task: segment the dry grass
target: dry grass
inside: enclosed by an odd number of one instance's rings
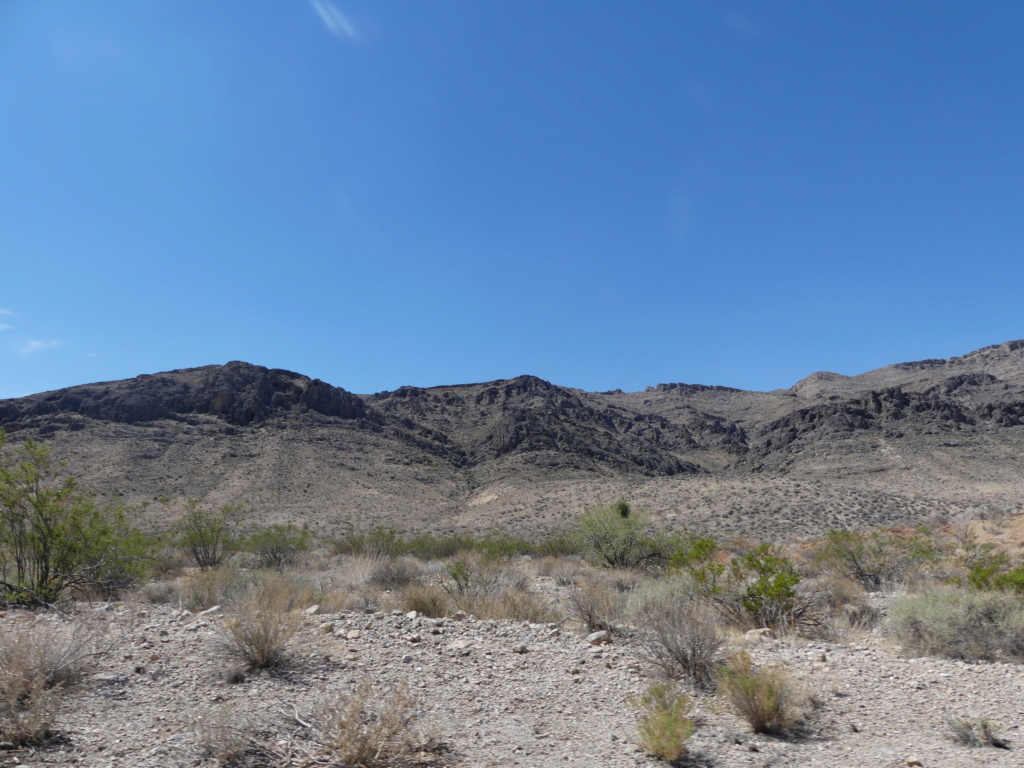
[[[97,638],[97,628],[82,621],[58,622],[44,618],[26,626],[5,628],[0,636],[0,739],[16,745],[38,743],[49,737],[62,708],[64,688],[79,681],[91,662],[101,651]]]
[[[393,690],[384,702],[371,702],[372,684],[364,681],[352,694],[340,694],[328,699],[323,705],[316,734],[317,740],[328,750],[333,761],[330,765],[359,766],[366,768],[379,768],[403,765],[426,745],[416,731],[417,701],[403,689]]]
[[[620,592],[603,578],[593,581],[581,579],[572,587],[567,596],[568,617],[581,623],[590,631],[611,630],[619,614]]]
[[[718,672],[718,682],[720,690],[738,714],[748,721],[754,732],[783,736],[794,735],[801,726],[808,704],[807,697],[792,680],[784,668],[778,664],[755,669],[748,654],[740,653],[730,657],[729,663]]]
[[[282,664],[287,658],[287,647],[298,628],[299,622],[295,595],[288,579],[268,578],[250,587],[247,591],[232,607],[232,612],[222,624],[221,633],[223,643],[229,654],[255,669],[264,669]]]
[[[999,726],[986,718],[980,717],[978,718],[950,718],[946,723],[947,736],[955,743],[963,746],[976,747],[982,747],[986,746],[1003,749],[1010,749],[1009,742],[999,735]]]
[[[200,611],[237,600],[251,582],[247,575],[226,567],[197,571],[180,579],[177,583],[178,601],[183,608],[194,611]]]
[[[237,714],[229,707],[223,706],[205,712],[196,718],[193,726],[196,739],[205,756],[211,758],[220,766],[226,766],[236,763],[246,752],[249,748],[251,740],[247,737],[245,725],[239,723]]]
[[[426,616],[433,618],[439,618],[449,615],[451,604],[448,593],[438,586],[414,582],[408,585],[401,593],[401,607],[406,611],[414,610]]]

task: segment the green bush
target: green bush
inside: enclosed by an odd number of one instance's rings
[[[309,549],[312,537],[306,525],[300,528],[290,524],[276,524],[252,533],[245,539],[245,549],[255,555],[259,567],[280,570],[294,563],[299,554]]]
[[[796,589],[801,579],[796,567],[770,544],[763,544],[742,557],[734,560],[731,567],[736,581],[745,584],[739,602],[755,623],[761,626],[776,626],[796,621],[810,607],[805,603],[798,604]]]
[[[829,531],[818,555],[818,561],[822,567],[858,583],[871,592],[899,586],[921,569],[936,562],[940,554],[931,539],[921,533],[904,534],[900,532],[878,531],[869,532]]]
[[[724,620],[738,626],[783,626],[807,629],[820,624],[817,595],[798,591],[802,578],[796,566],[773,545],[761,544],[742,555],[734,556],[725,563],[715,540],[710,537],[682,536],[675,539],[676,548],[669,564],[688,581],[690,595],[715,607]]]
[[[50,449],[30,439],[17,448],[4,450],[7,440],[0,429],[0,592],[7,603],[29,605],[49,605],[71,593],[83,594],[98,591],[106,595],[128,586],[144,572],[144,559],[151,549],[150,541],[131,526],[123,508],[100,505],[70,477],[64,474],[64,468],[51,458]]]
[[[639,710],[637,724],[639,746],[654,756],[671,764],[678,764],[686,755],[686,743],[695,731],[695,724],[690,715],[692,704],[688,696],[681,692],[671,683],[657,683],[650,686],[647,692],[639,696],[630,696],[630,703]]]
[[[577,547],[584,556],[596,564],[613,568],[631,568],[666,563],[671,556],[672,542],[668,537],[652,535],[649,524],[649,515],[642,510],[633,510],[626,501],[620,500],[611,505],[598,508],[582,515],[575,521],[570,534],[576,542]]]
[[[801,725],[808,702],[806,697],[797,687],[782,666],[772,665],[759,668],[754,667],[748,654],[740,653],[730,658],[729,663],[719,670],[719,687],[732,706],[751,726],[755,733],[782,735],[793,735]]]
[[[238,549],[240,542],[237,526],[242,509],[238,505],[225,505],[215,510],[200,507],[201,501],[193,496],[185,499],[185,512],[175,525],[175,537],[178,545],[189,559],[193,561],[202,570],[218,567],[226,558]]]
[[[908,652],[928,656],[940,656],[968,661],[987,660],[1024,661],[1024,605],[1018,595],[998,592],[980,592],[949,590],[902,598],[890,608],[888,628]]]

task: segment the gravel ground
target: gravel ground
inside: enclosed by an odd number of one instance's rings
[[[610,645],[590,646],[582,634],[545,624],[428,618],[392,612],[304,615],[292,645],[291,662],[278,672],[247,674],[243,682],[229,682],[226,674],[234,665],[223,649],[220,614],[195,615],[167,606],[108,605],[83,608],[86,623],[100,626],[103,640],[112,645],[83,681],[68,690],[56,740],[41,748],[0,751],[0,765],[62,765],[145,768],[218,765],[203,744],[205,734],[241,730],[280,754],[308,755],[316,751],[310,736],[324,698],[368,681],[376,695],[405,687],[418,701],[421,728],[444,744],[444,751],[422,756],[427,764],[441,766],[652,766],[661,764],[635,746],[635,712],[626,700],[651,682],[638,632],[618,632]],[[746,647],[756,663],[780,662],[813,694],[815,703],[805,734],[789,740],[756,735],[717,695],[696,695],[697,732],[691,740],[689,764],[696,766],[784,766],[875,767],[919,765],[927,767],[1024,766],[1024,667],[904,658],[878,637],[853,645],[771,640],[755,643],[737,636],[732,645]],[[1011,750],[959,746],[944,735],[949,717],[985,717],[1001,725]],[[0,623],[57,621],[10,611]],[[269,765],[253,755],[240,765]]]

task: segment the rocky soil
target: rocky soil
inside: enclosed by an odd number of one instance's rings
[[[635,746],[635,713],[627,698],[644,690],[652,678],[644,657],[644,634],[638,630],[617,631],[609,645],[589,645],[584,634],[564,625],[430,618],[398,612],[358,611],[304,616],[291,646],[291,661],[279,671],[248,674],[232,683],[227,674],[235,665],[223,647],[220,610],[194,614],[169,605],[115,604],[82,607],[81,626],[97,626],[108,648],[82,682],[69,689],[56,741],[41,748],[0,751],[0,765],[76,766],[154,768],[217,765],[208,745],[223,746],[230,733],[240,732],[269,748],[262,757],[253,751],[243,765],[273,765],[270,755],[291,756],[294,765],[315,752],[314,734],[323,698],[368,681],[379,699],[404,688],[418,700],[421,729],[442,744],[444,749],[422,756],[426,764],[452,766],[652,766],[660,764]],[[697,733],[691,740],[690,765],[726,768],[745,766],[921,766],[951,768],[1024,765],[1024,672],[1019,666],[996,663],[972,664],[927,658],[906,658],[883,638],[867,634],[847,644],[746,638],[739,634],[731,639],[732,649],[746,648],[757,663],[781,662],[815,699],[803,734],[790,740],[757,735],[718,696],[696,695]],[[945,736],[950,717],[985,717],[1000,724],[1011,750],[959,746]],[[0,618],[3,624],[60,622],[60,618],[11,611]]]

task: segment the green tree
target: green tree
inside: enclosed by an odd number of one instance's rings
[[[50,605],[70,593],[94,591],[109,593],[127,585],[140,575],[149,548],[146,538],[129,524],[124,508],[101,505],[71,477],[66,475],[64,466],[54,461],[49,448],[29,439],[17,448],[8,447],[5,434],[0,429],[0,592],[7,603],[30,605]]]

